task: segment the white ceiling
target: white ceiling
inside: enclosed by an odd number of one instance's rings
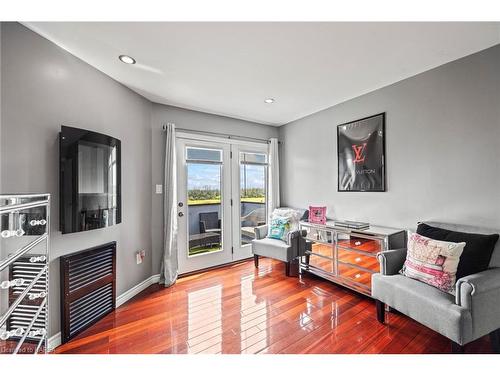
[[[273,125],[281,125],[443,64],[500,43],[500,23],[266,23],[116,23],[82,23],[30,22],[25,25],[153,102],[161,103]],[[127,54],[138,60],[136,65],[125,65],[118,60],[120,54]],[[274,104],[263,103],[269,96],[276,100]]]

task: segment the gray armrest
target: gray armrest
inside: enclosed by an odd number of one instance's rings
[[[380,273],[384,275],[394,275],[398,273],[401,269],[406,259],[407,249],[403,248],[401,249],[397,249],[385,251],[377,254],[377,258],[380,264]]]
[[[262,239],[266,237],[268,233],[268,226],[266,225],[261,225],[263,226],[258,226],[254,228],[255,238],[259,240],[260,239]]]
[[[500,307],[500,268],[493,268],[479,273],[463,277],[456,282],[456,304],[468,308],[472,307],[473,300],[478,301],[483,298],[495,298],[495,303]]]
[[[306,236],[307,235],[307,231],[305,230],[296,230],[298,231],[289,232],[287,238],[287,244],[290,245],[292,244],[293,240],[302,238]]]
[[[301,233],[298,231],[292,231],[288,233],[286,242],[289,246],[293,245],[293,241],[301,236]]]
[[[293,248],[293,253],[294,257],[301,256],[303,256],[305,252],[305,240],[304,236],[308,233],[304,230],[296,230],[298,231],[289,232],[288,234],[286,243]]]
[[[485,335],[500,328],[500,268],[494,268],[475,274],[464,277],[458,280],[456,284],[456,304],[465,309],[470,311],[472,326],[472,337],[477,338]]]

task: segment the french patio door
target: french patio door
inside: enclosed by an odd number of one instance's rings
[[[251,241],[254,237],[253,228],[266,222],[267,215],[266,206],[268,177],[267,156],[267,144],[237,141],[221,138],[178,133],[177,144],[178,200],[177,211],[178,229],[179,273],[181,274],[215,266],[251,257]]]

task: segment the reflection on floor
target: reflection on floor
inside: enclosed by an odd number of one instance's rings
[[[312,276],[300,278],[285,277],[283,263],[262,258],[259,270],[255,269],[251,261],[179,279],[176,285],[170,288],[153,286],[106,317],[68,343],[58,348],[56,353],[450,353],[450,345],[447,339],[397,312],[388,314],[387,325],[379,324],[376,319],[373,300]],[[490,353],[489,338],[484,338],[469,345],[466,352]]]

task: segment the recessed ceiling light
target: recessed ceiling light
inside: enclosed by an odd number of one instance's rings
[[[266,98],[264,101],[265,103],[270,104],[274,103],[276,101],[272,98]]]
[[[120,55],[119,58],[123,63],[130,64],[135,64],[136,62],[137,61],[133,58],[127,55]]]

